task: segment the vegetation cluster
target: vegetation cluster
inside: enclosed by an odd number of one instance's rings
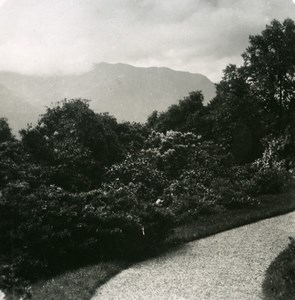
[[[290,299],[294,298],[295,292],[295,242],[294,238],[290,237],[290,242],[286,249],[279,254],[271,264],[267,270],[265,279],[263,283],[263,291],[265,299],[273,300],[277,300]]]
[[[225,69],[223,79],[216,85],[217,95],[208,105],[204,105],[202,92],[198,91],[192,92],[177,104],[171,106],[164,113],[153,112],[145,124],[129,123],[118,123],[115,118],[107,114],[98,114],[92,111],[87,100],[79,99],[65,100],[47,109],[34,126],[30,125],[21,131],[21,140],[16,139],[11,133],[7,120],[0,119],[0,288],[6,290],[13,289],[22,294],[31,283],[69,269],[97,261],[118,258],[137,258],[157,250],[176,226],[203,217],[247,207],[255,208],[260,205],[258,195],[279,193],[293,176],[295,168],[295,23],[289,19],[281,23],[275,20],[259,35],[250,37],[249,46],[243,55],[244,63],[241,67],[230,65]]]

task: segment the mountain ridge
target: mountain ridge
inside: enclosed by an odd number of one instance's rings
[[[129,121],[144,122],[150,113],[155,110],[162,111],[171,105],[176,103],[190,92],[194,90],[203,90],[205,103],[209,102],[215,95],[215,85],[205,75],[183,71],[176,71],[166,67],[138,67],[121,63],[96,63],[92,69],[82,74],[62,75],[27,75],[6,71],[0,72],[0,89],[4,87],[10,91],[11,96],[4,97],[1,101],[1,107],[0,118],[9,112],[8,117],[13,129],[18,130],[23,127],[24,122],[30,123],[37,121],[37,115],[45,111],[45,106],[64,99],[82,98],[91,100],[90,106],[96,113],[108,112],[120,121]],[[18,99],[20,106],[29,106],[25,114],[18,110],[14,116],[11,112],[12,103]]]

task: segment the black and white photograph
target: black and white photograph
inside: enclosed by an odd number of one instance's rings
[[[0,300],[295,300],[295,0],[0,0]]]

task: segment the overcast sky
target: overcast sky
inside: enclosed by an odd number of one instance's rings
[[[213,81],[218,81],[225,66],[229,63],[241,63],[240,55],[247,46],[249,34],[259,33],[273,18],[282,20],[288,17],[295,19],[295,4],[290,0],[50,0],[0,0],[0,70],[7,70],[25,73],[79,73],[90,69],[96,62],[118,62],[127,63],[137,66],[164,66],[176,69],[205,74]]]

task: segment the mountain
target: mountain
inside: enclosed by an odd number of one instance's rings
[[[149,114],[155,110],[162,111],[172,104],[176,103],[190,92],[194,90],[202,90],[205,98],[205,103],[209,102],[215,94],[215,85],[204,75],[171,70],[171,69],[154,67],[144,68],[123,64],[115,64],[101,63],[95,65],[91,71],[78,75],[40,76],[32,76],[9,72],[0,72],[0,99],[1,109],[0,116],[6,116],[15,129],[20,129],[28,122],[33,122],[37,121],[37,115],[45,111],[45,106],[65,98],[82,98],[91,100],[90,105],[96,112],[108,112],[119,120],[144,122]]]
[[[27,123],[34,122],[38,118],[39,111],[36,106],[28,102],[21,97],[19,97],[16,95],[9,89],[4,86],[0,82],[0,117],[4,117],[9,120],[9,124],[15,134],[19,129],[27,127]]]

